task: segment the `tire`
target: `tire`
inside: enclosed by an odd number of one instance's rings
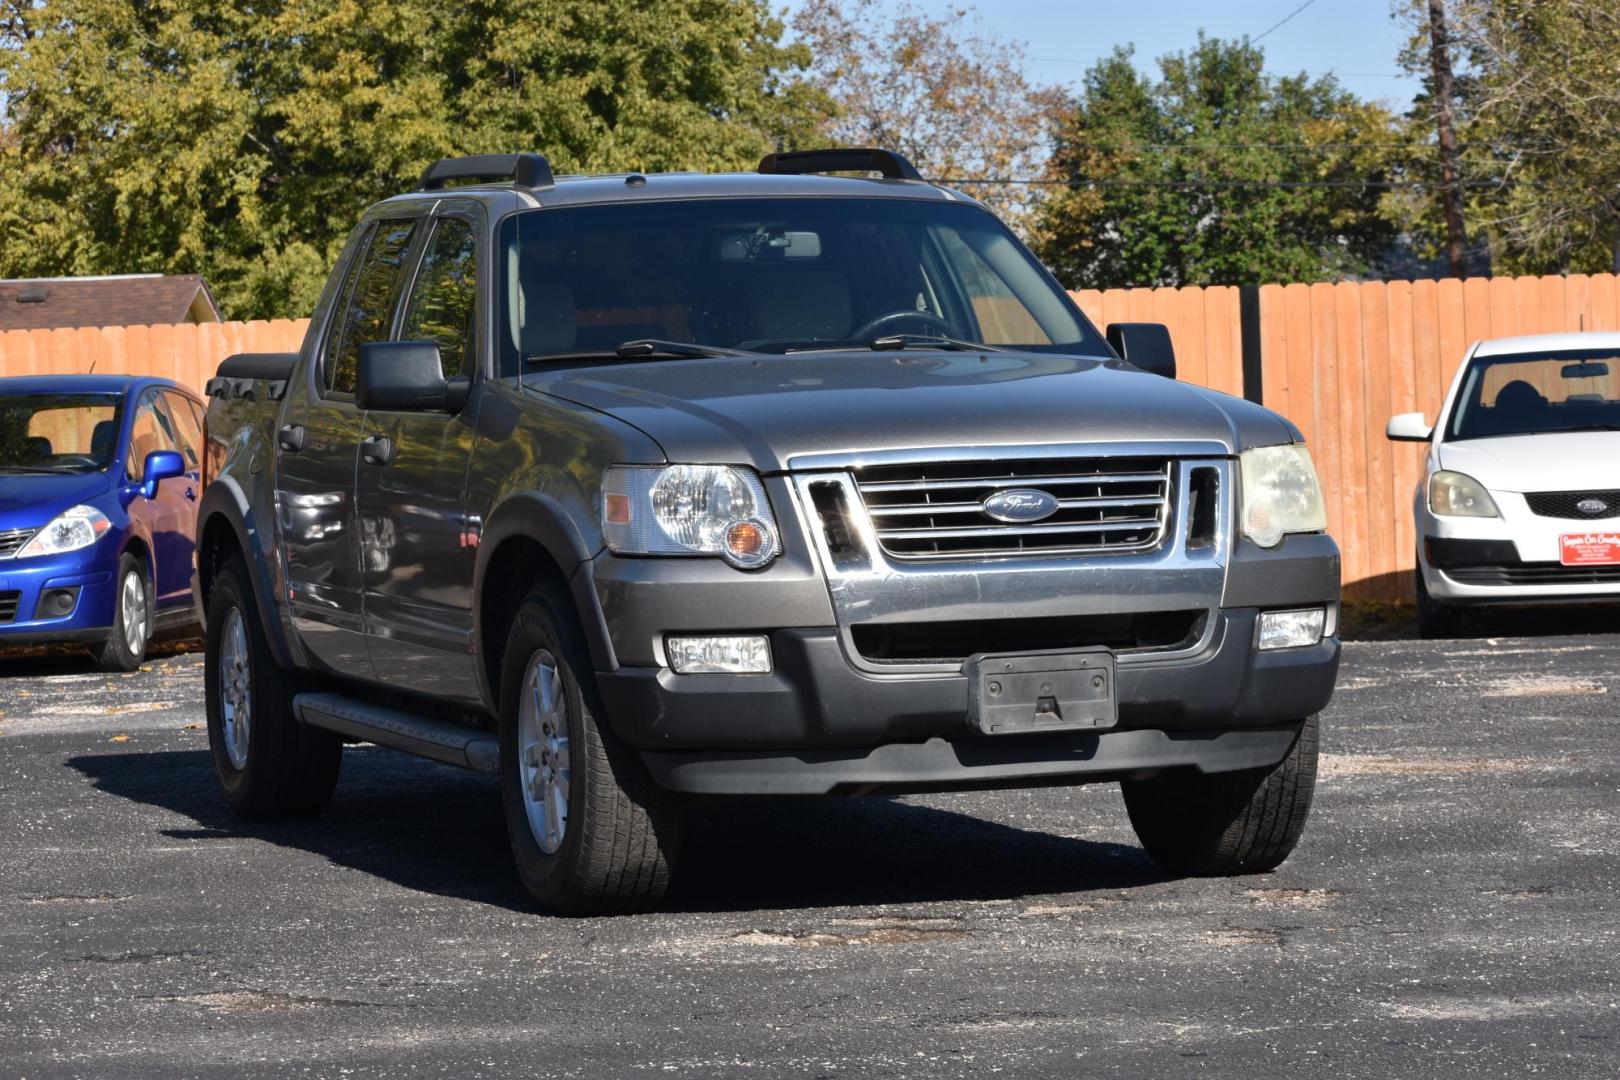
[[[1420,636],[1425,639],[1447,639],[1459,637],[1463,631],[1463,613],[1460,608],[1438,601],[1428,592],[1420,565],[1414,569],[1419,631]]]
[[[114,601],[113,624],[108,637],[96,652],[96,661],[99,668],[106,671],[129,672],[138,669],[144,660],[147,646],[152,637],[152,594],[145,566],[133,555],[125,551],[120,557],[114,584]]]
[[[205,630],[205,700],[209,742],[215,773],[227,804],[240,816],[255,820],[272,820],[315,815],[326,805],[333,793],[341,764],[342,744],[338,736],[299,723],[291,710],[297,681],[276,665],[263,630],[245,565],[239,555],[230,557],[221,568],[210,592]]]
[[[518,607],[508,632],[501,673],[500,762],[503,801],[510,844],[520,879],[532,899],[546,911],[568,915],[624,913],[651,910],[664,895],[680,846],[685,817],[676,801],[658,788],[633,750],[619,742],[608,727],[583,638],[567,595],[552,584],[536,586]]]
[[[1266,872],[1277,867],[1290,855],[1303,832],[1313,797],[1318,762],[1319,722],[1314,716],[1307,719],[1287,756],[1274,767],[1213,774],[1189,772],[1168,773],[1152,779],[1123,781],[1122,788],[1130,820],[1145,850],[1165,869],[1179,875],[1228,876]]]

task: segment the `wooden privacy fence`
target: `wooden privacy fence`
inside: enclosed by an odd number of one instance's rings
[[[172,379],[200,393],[222,359],[237,352],[282,352],[299,350],[309,321],[280,319],[267,321],[61,329],[14,330],[0,333],[0,376],[40,375],[82,373],[155,375]]]
[[[1322,478],[1331,531],[1343,549],[1346,595],[1360,599],[1410,600],[1415,544],[1411,502],[1421,467],[1423,447],[1386,442],[1382,431],[1390,414],[1421,410],[1432,420],[1469,343],[1485,338],[1573,330],[1620,330],[1620,280],[1608,274],[1439,281],[1079,291],[1074,298],[1099,327],[1111,322],[1163,322],[1171,328],[1182,379],[1264,403],[1287,416],[1304,432]],[[223,357],[241,351],[295,351],[303,341],[307,319],[191,325],[15,331],[0,333],[0,375],[96,372],[164,375],[199,391]]]

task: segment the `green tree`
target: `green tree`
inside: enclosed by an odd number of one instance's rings
[[[1463,166],[1469,225],[1487,233],[1496,270],[1513,273],[1620,270],[1620,89],[1620,7],[1611,0],[1450,0],[1447,9],[1459,62],[1462,66],[1459,136],[1464,145]],[[1415,71],[1427,44],[1427,24],[1410,0],[1394,0],[1394,15],[1407,21],[1413,35],[1402,61]],[[1424,204],[1415,215],[1431,222],[1437,211]],[[1417,112],[1425,110],[1426,99],[1419,97]]]
[[[810,61],[806,47],[781,44],[783,26],[760,0],[486,0],[472,5],[428,0],[263,0],[0,0],[0,276],[158,271],[203,273],[231,318],[306,314],[360,208],[411,183],[432,160],[447,154],[539,149],[561,170],[746,168],[775,145],[801,142],[826,109],[820,93],[795,77]]]
[[[1050,173],[1062,187],[1042,207],[1036,240],[1043,257],[1070,287],[1099,287],[1329,280],[1366,271],[1394,236],[1392,226],[1378,213],[1382,187],[1389,179],[1388,153],[1396,120],[1382,107],[1359,100],[1330,77],[1271,77],[1263,73],[1263,51],[1247,42],[1200,37],[1195,49],[1161,58],[1157,81],[1138,72],[1126,47],[1090,67],[1059,133]]]
[[[1022,185],[972,182],[1036,176],[1045,164],[1050,125],[1063,100],[1059,91],[1033,83],[1023,74],[1024,45],[994,37],[981,26],[971,9],[952,9],[935,18],[905,0],[888,5],[877,0],[807,0],[792,20],[795,33],[813,52],[809,81],[831,99],[835,110],[821,125],[823,141],[837,145],[884,147],[902,152],[927,176],[950,180],[1018,225],[1030,210],[1039,191]]]

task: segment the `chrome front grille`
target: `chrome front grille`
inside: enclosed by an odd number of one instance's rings
[[[855,469],[855,481],[878,540],[885,553],[902,559],[1076,553],[1116,554],[1151,550],[1163,542],[1170,499],[1171,462],[1165,458],[1068,458],[975,462],[937,462],[870,465]],[[1029,490],[1051,496],[1056,506],[1049,515],[1027,522],[999,520],[986,512],[985,501],[998,493]]]
[[[34,533],[36,529],[18,529],[7,531],[0,531],[0,559],[12,558]]]

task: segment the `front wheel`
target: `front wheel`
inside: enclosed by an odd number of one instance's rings
[[[585,646],[565,594],[541,585],[519,607],[508,634],[502,669],[500,736],[501,784],[509,839],[520,878],[531,897],[545,909],[562,914],[583,915],[643,911],[656,905],[666,890],[684,826],[679,807],[657,787],[632,749],[619,743],[606,724]]]
[[[1463,627],[1463,612],[1457,606],[1446,604],[1434,598],[1427,589],[1421,565],[1414,569],[1420,637],[1427,639],[1448,639],[1460,637]]]
[[[1122,781],[1122,789],[1130,820],[1146,851],[1162,866],[1173,873],[1200,876],[1226,876],[1264,872],[1276,868],[1289,856],[1302,834],[1313,797],[1318,762],[1319,722],[1315,716],[1306,719],[1291,749],[1281,762],[1268,768],[1209,774],[1175,771],[1151,779]]]
[[[136,670],[143,662],[152,627],[152,604],[145,569],[140,560],[128,552],[120,556],[115,586],[113,624],[108,637],[96,654],[97,663],[101,670],[127,672]]]

